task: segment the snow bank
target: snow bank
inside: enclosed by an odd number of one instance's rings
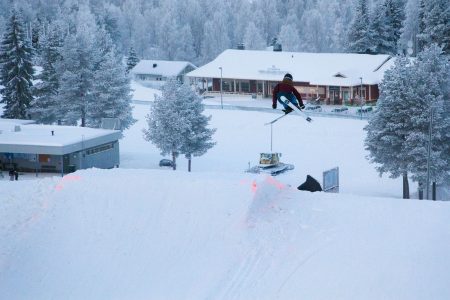
[[[160,91],[156,89],[144,86],[144,85],[137,81],[132,80],[130,85],[132,90],[133,94],[132,100],[139,101],[144,101],[146,102],[151,101],[149,102],[154,101],[155,94],[156,95],[160,95]]]
[[[40,180],[17,182],[0,181],[0,299],[446,299],[450,298],[450,242],[450,203],[382,198],[368,198],[345,195],[301,192],[275,178],[241,173],[186,172],[163,170],[95,170],[77,171],[61,179],[57,177]]]

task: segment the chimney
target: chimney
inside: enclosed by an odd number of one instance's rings
[[[282,52],[282,45],[279,43],[277,43],[273,45],[273,51],[276,52]]]
[[[236,49],[241,50],[245,50],[245,44],[243,43],[238,43],[236,47]]]

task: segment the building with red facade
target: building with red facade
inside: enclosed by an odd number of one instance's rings
[[[388,55],[379,55],[339,53],[312,53],[290,52],[243,50],[227,49],[211,62],[186,74],[186,78],[197,84],[203,93],[244,94],[255,95],[259,97],[271,97],[273,88],[283,77],[285,73],[292,73],[294,80],[294,85],[305,100],[314,100],[319,99],[327,104],[360,103],[360,94],[366,102],[376,101],[379,96],[378,86],[382,79],[386,70],[393,65],[394,58]]]

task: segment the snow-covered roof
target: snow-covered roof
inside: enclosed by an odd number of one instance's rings
[[[393,61],[389,55],[380,55],[337,53],[314,53],[241,50],[228,49],[223,52],[213,61],[186,74],[187,77],[210,78],[220,78],[222,69],[222,77],[230,79],[241,79],[275,81],[280,81],[285,73],[290,72],[296,82],[307,82],[314,85],[351,86],[360,84],[362,79],[364,84],[377,84],[381,82],[385,70],[392,65]]]
[[[186,67],[190,66],[195,69],[197,67],[190,62],[184,61],[176,61],[154,60],[141,60],[131,71],[132,74],[147,74],[156,75],[164,77],[171,77],[180,75],[184,71]]]
[[[14,122],[16,120],[0,119],[0,152],[5,153],[51,154],[60,155],[78,151],[106,143],[115,141],[119,139],[121,135],[120,131],[71,126],[46,125],[26,124],[22,122]]]

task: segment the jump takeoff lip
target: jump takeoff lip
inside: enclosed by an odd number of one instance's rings
[[[77,175],[67,175],[63,177],[59,183],[55,186],[55,190],[60,191],[64,188],[65,183],[70,182],[77,181],[81,180],[81,176]]]

